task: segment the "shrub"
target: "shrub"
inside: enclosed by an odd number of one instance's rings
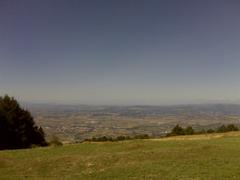
[[[224,125],[220,126],[219,128],[217,128],[216,132],[220,133],[225,132],[227,132],[227,127]]]
[[[187,135],[193,135],[195,133],[192,127],[190,126],[189,126],[185,129],[184,130],[184,134]]]
[[[63,144],[57,136],[52,136],[52,138],[49,143],[50,145],[57,146],[62,146]]]
[[[199,131],[195,132],[193,128],[190,126],[189,126],[186,128],[185,129],[178,125],[175,126],[170,133],[169,133],[165,136],[169,136],[186,135],[200,134],[211,133],[215,133],[213,132],[220,133],[232,131],[239,131],[239,128],[237,127],[233,124],[229,124],[228,126],[222,125],[216,129],[216,131],[212,129],[208,129],[208,130],[203,129]]]
[[[149,139],[150,138],[148,134],[143,134],[141,135],[137,135],[133,138],[138,139]]]
[[[230,124],[226,127],[227,131],[238,131],[240,129],[233,124]]]
[[[185,133],[183,128],[177,124],[172,130],[170,134],[170,135],[174,136],[175,135],[184,135]]]
[[[126,139],[125,136],[119,136],[115,139],[118,141],[122,141]]]
[[[209,129],[208,128],[207,133],[213,133],[216,132],[212,129]]]

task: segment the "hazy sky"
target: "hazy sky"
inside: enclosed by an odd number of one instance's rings
[[[216,102],[240,102],[240,0],[234,0],[87,0],[0,0],[0,94],[8,94],[24,101],[39,102],[71,103],[90,104],[170,104]]]

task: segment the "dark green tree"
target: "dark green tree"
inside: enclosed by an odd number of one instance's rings
[[[227,128],[227,131],[238,131],[240,129],[233,124],[229,124],[226,128]]]
[[[223,125],[219,127],[216,132],[220,133],[227,132],[227,127],[224,125]]]
[[[27,148],[32,146],[33,145],[37,145],[42,146],[47,145],[46,141],[45,140],[44,133],[42,128],[37,126],[36,125],[31,115],[28,111],[21,108],[19,104],[13,97],[9,97],[8,95],[3,96],[5,97],[0,97],[0,149],[10,149]]]
[[[172,130],[170,134],[171,135],[184,135],[185,133],[183,128],[177,124]]]
[[[207,133],[213,133],[216,132],[212,129],[209,129],[208,128]]]
[[[185,130],[184,128],[184,134],[187,135],[193,135],[195,133],[193,128],[190,126],[188,126],[188,128],[187,126]]]

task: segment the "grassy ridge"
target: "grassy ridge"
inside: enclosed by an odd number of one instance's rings
[[[204,135],[199,135],[167,138],[160,140],[135,140],[119,142],[90,143],[86,143],[71,145],[65,145],[62,147],[51,147],[22,150],[4,151],[0,151],[0,179],[40,179],[44,178],[53,179],[240,179],[240,132],[232,133]]]

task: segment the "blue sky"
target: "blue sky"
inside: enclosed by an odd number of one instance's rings
[[[26,0],[0,0],[0,95],[7,93],[23,101],[40,102],[95,104],[144,104],[151,105],[197,103],[228,102],[240,103],[240,97],[240,20],[240,2],[235,0],[120,0]]]

